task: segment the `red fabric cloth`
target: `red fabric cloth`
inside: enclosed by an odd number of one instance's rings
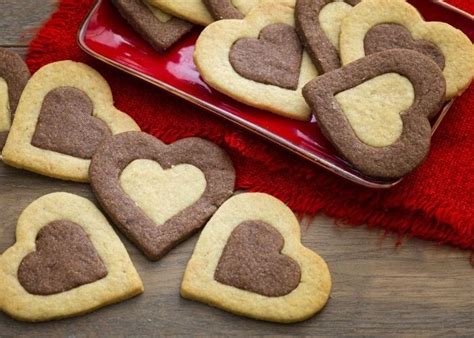
[[[161,90],[92,59],[79,49],[76,42],[76,34],[83,19],[95,0],[60,0],[59,9],[38,33],[31,44],[27,59],[28,64],[32,71],[50,62],[65,59],[70,59],[87,63],[102,73],[111,85],[117,107],[131,115],[143,130],[169,143],[184,137],[199,136],[213,141],[225,148],[231,156],[237,169],[237,188],[270,193],[286,202],[294,211],[313,215],[320,211],[339,220],[353,225],[367,224],[371,227],[379,227],[405,235],[413,236],[474,250],[474,111],[474,85],[458,100],[433,138],[432,150],[427,161],[399,185],[389,190],[381,191],[360,187],[330,173],[215,116]],[[454,4],[474,13],[474,1],[452,0]]]

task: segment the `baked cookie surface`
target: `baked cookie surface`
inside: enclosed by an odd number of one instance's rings
[[[114,134],[131,130],[139,130],[137,124],[127,115],[114,107],[110,87],[100,74],[87,65],[70,61],[61,61],[44,66],[33,75],[24,90],[5,146],[2,153],[4,162],[15,167],[32,171],[44,175],[60,179],[84,182],[88,182],[88,171],[91,157],[100,142]]]
[[[432,58],[441,68],[446,81],[446,101],[461,94],[470,84],[474,76],[474,46],[467,36],[461,31],[443,22],[425,22],[416,9],[404,0],[364,0],[352,9],[343,21],[341,28],[340,41],[340,52],[342,63],[347,64],[372,53],[391,48],[407,48],[417,50]]]
[[[292,212],[285,204],[271,196],[259,193],[243,193],[233,197],[223,204],[210,220],[202,232],[186,269],[181,287],[181,295],[186,298],[205,303],[236,314],[262,320],[286,323],[297,322],[310,318],[324,306],[328,300],[331,287],[331,279],[327,265],[321,257],[301,244],[300,239],[300,225]]]
[[[19,320],[28,321],[44,321],[81,315],[113,303],[125,300],[143,292],[142,282],[133,265],[124,246],[100,211],[87,199],[67,193],[53,193],[42,197],[33,202],[23,211],[18,220],[15,244],[0,256],[0,310]]]
[[[242,20],[226,20],[218,21],[207,27],[201,34],[196,43],[194,58],[196,65],[206,83],[215,89],[243,103],[287,117],[300,120],[308,120],[310,116],[310,110],[301,93],[301,88],[308,82],[317,76],[317,72],[308,55],[303,49],[294,28],[294,12],[295,0],[280,0],[278,1],[265,1],[256,7]]]

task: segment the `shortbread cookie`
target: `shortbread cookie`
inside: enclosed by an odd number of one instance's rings
[[[137,32],[157,50],[160,52],[164,52],[172,46],[193,28],[192,24],[183,20],[176,18],[170,16],[157,8],[153,7],[146,2],[148,0],[112,0],[112,2],[121,14]]]
[[[186,298],[205,303],[236,314],[262,320],[287,323],[302,321],[314,315],[326,304],[331,288],[331,278],[326,264],[322,258],[302,245],[300,241],[300,225],[292,212],[285,204],[273,197],[262,193],[243,193],[229,199],[214,215],[203,230],[186,269],[181,288],[181,295]]]
[[[346,0],[342,1],[334,0],[296,0],[295,18],[296,28],[299,35],[318,70],[320,74],[339,68],[341,65],[338,55],[340,26],[344,18],[349,12],[360,0]]]
[[[6,49],[0,48],[0,150],[4,147],[10,126],[22,92],[30,76],[30,73],[26,65],[20,56]]]
[[[309,56],[303,49],[294,28],[294,0],[277,0],[279,1],[264,2],[251,11],[244,20],[225,20],[216,22],[204,29],[197,41],[194,57],[195,63],[203,78],[210,86],[243,103],[287,117],[300,120],[307,120],[310,116],[310,110],[301,93],[301,88],[309,81],[317,76],[317,72],[311,61]]]
[[[446,80],[446,99],[448,100],[462,93],[470,84],[474,76],[474,47],[469,38],[459,30],[445,23],[439,22],[425,22],[416,9],[404,0],[365,0],[353,8],[344,20],[341,27],[340,44],[340,52],[342,64],[347,64],[372,53],[391,48],[408,48],[416,50],[430,56],[443,70],[443,74]]]
[[[59,61],[45,66],[36,72],[26,86],[21,98],[3,153],[3,159],[7,164],[48,176],[66,180],[87,182],[90,160],[99,143],[114,134],[140,129],[130,117],[113,106],[113,98],[108,84],[96,71],[84,64],[68,61]]]
[[[429,150],[431,135],[431,126],[428,119],[439,112],[443,104],[446,87],[442,72],[435,62],[423,54],[408,49],[391,49],[379,53],[370,55],[329,73],[324,74],[308,84],[303,91],[305,97],[312,109],[324,134],[344,157],[363,173],[370,176],[389,178],[398,178],[412,171],[423,161]]]
[[[151,260],[158,260],[175,246],[199,230],[220,205],[233,194],[235,173],[231,162],[225,152],[212,143],[198,138],[189,138],[180,140],[170,145],[166,145],[154,137],[141,132],[130,132],[117,135],[102,144],[93,158],[90,169],[91,186],[101,205],[120,230]]]
[[[199,25],[206,26],[212,23],[214,18],[232,19],[236,17],[228,17],[229,10],[234,14],[239,13],[244,16],[248,14],[252,8],[256,6],[261,0],[148,0],[150,4],[157,7],[170,14],[196,24]],[[209,12],[207,7],[208,5],[212,12]]]
[[[88,200],[78,196],[66,193],[54,193],[42,197],[32,203],[22,212],[17,225],[17,242],[0,257],[0,309],[16,319],[26,321],[44,321],[81,315],[113,303],[125,300],[143,292],[142,282],[131,261],[125,248],[101,212]]]

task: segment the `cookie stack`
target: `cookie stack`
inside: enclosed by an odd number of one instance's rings
[[[102,212],[106,214],[116,227],[152,261],[160,259],[180,243],[205,227],[189,263],[182,282],[181,293],[183,297],[200,301],[248,317],[277,322],[296,322],[311,317],[325,305],[329,297],[331,280],[326,263],[318,255],[301,244],[299,223],[289,208],[274,197],[258,193],[243,193],[234,196],[235,171],[232,162],[224,151],[215,144],[200,138],[186,138],[169,145],[143,132],[129,116],[114,107],[110,87],[103,77],[87,65],[70,61],[61,61],[44,66],[31,77],[27,68],[19,56],[0,48],[0,97],[3,101],[1,115],[6,142],[2,153],[3,161],[7,164],[58,179],[89,183],[103,211],[87,199],[63,192],[46,195],[31,203],[20,215],[17,226],[17,242],[0,256],[0,310],[19,320],[30,321],[43,321],[80,315],[143,293],[144,286],[124,246]]]
[[[474,75],[474,48],[470,40],[460,31],[443,22],[425,22],[416,9],[404,0],[255,0],[249,1],[231,0],[202,0],[184,1],[146,0],[147,4],[192,23],[205,26],[196,43],[194,61],[203,79],[213,88],[243,103],[289,118],[306,121],[315,116],[323,133],[331,142],[339,153],[363,174],[373,177],[395,179],[404,176],[422,163],[429,151],[431,140],[431,119],[438,114],[446,103],[462,93],[470,84]],[[122,14],[130,20],[130,15],[121,10]]]

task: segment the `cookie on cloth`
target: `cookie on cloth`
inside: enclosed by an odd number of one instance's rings
[[[241,17],[234,17],[240,14],[242,17],[248,14],[252,8],[256,6],[261,0],[146,0],[151,4],[170,14],[196,24],[199,25],[206,26],[212,23],[216,19],[234,19]]]
[[[295,17],[297,31],[300,38],[303,42],[313,62],[321,74],[339,68],[341,65],[338,52],[339,48],[339,41],[340,27],[343,19],[360,0],[346,0],[342,1],[332,0],[296,0]]]
[[[317,72],[309,56],[304,50],[294,28],[294,0],[279,0],[277,1],[265,1],[256,7],[242,20],[224,20],[215,22],[204,29],[197,41],[194,59],[197,67],[206,83],[215,89],[243,103],[287,117],[300,120],[308,120],[310,116],[310,110],[302,95],[301,90],[305,84],[317,76]]]
[[[101,142],[112,135],[126,131],[139,130],[137,124],[127,115],[114,107],[110,87],[100,74],[85,64],[69,61],[61,61],[44,66],[33,75],[24,90],[5,146],[2,153],[4,162],[12,166],[56,178],[74,181],[87,182],[90,159]]]
[[[442,71],[432,59],[418,52],[407,49],[390,49],[365,57],[331,72],[322,75],[305,86],[303,93],[318,121],[318,124],[325,135],[342,155],[360,171],[366,175],[385,178],[399,178],[416,168],[424,159],[429,151],[431,139],[431,127],[429,119],[438,113],[443,105],[446,86]]]
[[[112,0],[113,5],[117,8],[120,13],[137,32],[147,41],[152,45],[152,47],[160,52],[164,52],[172,46],[193,28],[192,24],[183,20],[171,16],[152,6],[145,0]]]
[[[352,9],[342,23],[340,38],[340,54],[342,63],[347,64],[370,54],[393,48],[404,48],[416,50],[432,58],[440,67],[446,80],[446,101],[461,94],[470,84],[474,76],[474,46],[467,36],[461,31],[443,22],[425,22],[416,9],[404,0],[364,0]]]
[[[30,77],[30,73],[28,68],[20,56],[4,48],[0,48],[0,150],[4,147],[15,111],[24,88]]]
[[[199,138],[182,139],[170,145],[166,145],[151,135],[139,132],[129,132],[114,136],[102,144],[92,159],[90,170],[91,186],[102,207],[117,226],[150,260],[158,260],[175,246],[197,232],[224,201],[233,194],[235,177],[234,168],[227,154],[213,143]]]
[[[327,265],[321,257],[301,244],[300,235],[300,226],[294,214],[285,204],[272,196],[260,193],[243,193],[233,197],[223,204],[207,224],[202,232],[186,269],[181,287],[181,295],[186,298],[205,303],[239,315],[261,320],[286,323],[302,321],[309,318],[322,309],[328,300],[331,288],[331,278]]]
[[[124,246],[100,211],[87,199],[67,193],[53,193],[42,197],[30,204],[21,214],[18,220],[15,244],[0,256],[0,310],[19,320],[28,321],[44,321],[81,315],[113,303],[128,299],[143,292],[142,282],[132,263]]]

